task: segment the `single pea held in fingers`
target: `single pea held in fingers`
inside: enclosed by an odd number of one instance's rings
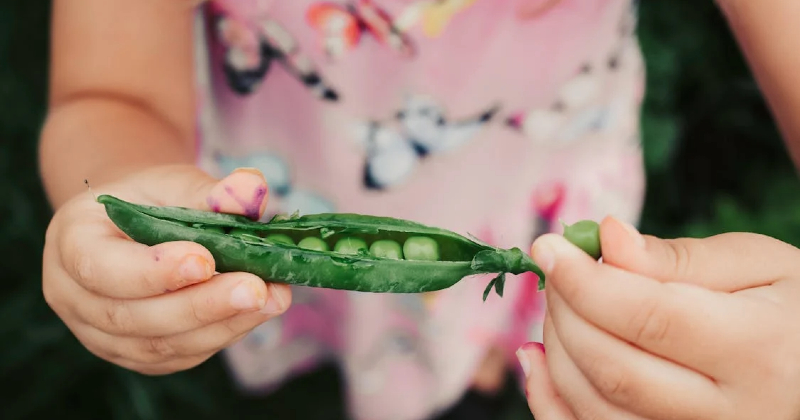
[[[329,251],[329,247],[327,243],[323,240],[317,237],[306,237],[298,242],[297,246],[303,249],[319,251],[325,252]]]
[[[372,255],[379,258],[385,258],[399,260],[404,258],[402,249],[398,242],[386,239],[378,240],[372,243],[369,250]]]
[[[346,237],[341,239],[336,243],[334,248],[334,252],[343,254],[352,255],[356,255],[363,252],[366,252],[368,249],[367,245],[365,241],[359,238],[351,237]]]
[[[424,261],[437,261],[440,259],[439,246],[435,240],[429,237],[415,236],[407,239],[403,246],[403,254],[407,260]]]
[[[493,288],[502,297],[506,275],[533,272],[539,277],[539,289],[544,289],[545,275],[529,256],[517,247],[509,249],[499,248],[451,231],[406,220],[368,215],[341,213],[277,216],[267,222],[254,221],[244,216],[178,207],[149,206],[130,203],[108,195],[101,195],[96,200],[104,206],[111,221],[134,241],[150,246],[171,241],[192,241],[205,247],[213,255],[217,272],[246,272],[254,274],[269,282],[334,289],[376,293],[423,293],[445,289],[468,277],[481,274],[497,274],[485,288],[484,299]]]
[[[600,239],[599,226],[597,222],[590,220],[583,220],[570,225],[568,225],[562,222],[564,238],[578,247],[595,259],[599,259],[602,255],[601,243]]]

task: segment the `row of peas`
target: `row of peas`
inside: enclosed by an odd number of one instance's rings
[[[397,242],[389,239],[376,240],[370,245],[363,239],[355,237],[345,237],[338,240],[333,247],[333,252],[349,255],[355,255],[366,252],[375,257],[399,260],[432,261],[440,260],[439,244],[433,239],[423,236],[413,236],[406,239],[402,246]],[[302,239],[296,243],[290,236],[283,234],[271,234],[262,238],[247,230],[235,228],[230,231],[229,235],[242,238],[296,246],[303,249],[326,252],[330,250],[329,244],[319,237],[311,236]],[[194,226],[205,229],[225,233],[221,227],[204,225],[206,226]]]

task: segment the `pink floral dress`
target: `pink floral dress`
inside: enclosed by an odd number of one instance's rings
[[[608,213],[636,224],[642,202],[644,182],[638,123],[643,90],[643,65],[635,35],[636,3],[628,0],[217,0],[204,3],[198,14],[197,63],[200,131],[198,164],[220,178],[239,166],[260,169],[269,183],[270,199],[265,218],[277,213],[353,212],[400,217],[472,235],[498,246],[528,249],[536,235],[561,229],[557,219],[571,222],[584,218],[600,219]],[[534,275],[508,276],[503,299],[493,294],[483,303],[481,295],[491,276],[471,277],[442,292],[418,295],[373,294],[295,287],[293,305],[285,315],[264,324],[224,352],[236,380],[247,390],[265,391],[328,360],[338,362],[345,376],[349,410],[354,420],[422,420],[450,407],[468,389],[475,370],[491,347],[501,347],[512,362],[514,351],[524,342],[540,339],[542,306]]]

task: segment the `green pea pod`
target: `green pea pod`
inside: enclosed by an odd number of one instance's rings
[[[380,293],[423,293],[449,288],[467,276],[492,273],[498,274],[488,285],[483,296],[485,301],[492,288],[502,297],[506,274],[536,273],[539,278],[539,291],[545,288],[545,275],[529,256],[517,248],[503,249],[445,230],[410,221],[386,217],[352,214],[332,213],[297,216],[277,216],[267,223],[258,222],[241,216],[177,207],[159,207],[133,204],[109,195],[101,195],[96,200],[104,205],[109,217],[123,232],[137,242],[150,245],[173,241],[193,241],[206,247],[214,258],[218,272],[240,271],[252,273],[267,281],[313,287]],[[388,254],[384,250],[399,247],[389,245],[391,241],[406,244],[405,248],[416,255],[410,259],[401,259],[399,251]],[[335,251],[335,246],[341,239],[360,246],[347,248],[347,253]],[[369,247],[378,241],[381,247]],[[373,255],[370,250],[382,249]]]

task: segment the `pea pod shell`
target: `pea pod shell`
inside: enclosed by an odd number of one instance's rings
[[[174,207],[158,207],[133,204],[108,195],[102,195],[96,200],[104,205],[107,213],[116,226],[136,242],[151,245],[172,241],[193,241],[206,247],[214,257],[217,272],[242,271],[252,273],[267,281],[314,287],[381,293],[417,293],[441,290],[452,286],[466,276],[490,273],[520,274],[529,271],[535,272],[540,277],[540,288],[543,287],[544,275],[536,264],[518,248],[501,249],[466,238],[449,231],[426,226],[418,223],[385,217],[345,214],[321,214],[261,223],[239,216]],[[426,235],[437,238],[442,245],[442,251],[465,258],[457,261],[417,261],[381,259],[366,254],[346,255],[307,249],[280,243],[269,243],[232,236],[210,230],[189,227],[196,223],[258,231],[300,232],[307,231],[329,231],[331,235],[341,234]]]

